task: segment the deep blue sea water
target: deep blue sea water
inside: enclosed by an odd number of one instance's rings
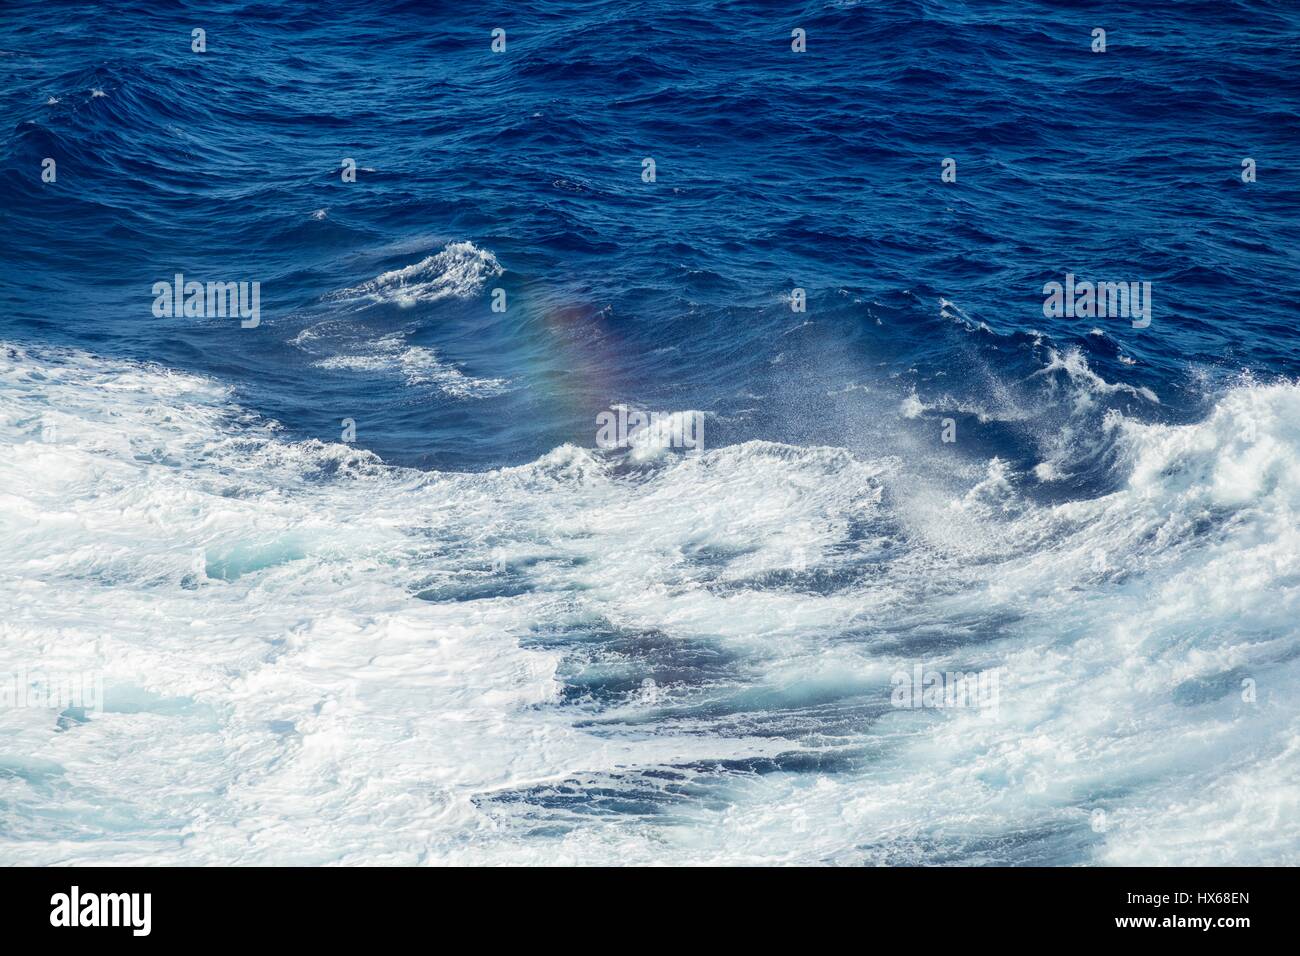
[[[31,708],[0,711],[0,832],[9,858],[28,861],[420,862],[484,861],[1127,863],[1292,862],[1300,845],[1296,662],[1300,595],[1300,339],[1295,312],[1300,262],[1300,9],[1290,3],[556,2],[360,5],[46,2],[0,10],[0,380],[4,394],[0,672],[100,674],[103,707],[74,719]],[[893,677],[917,667],[1001,675],[998,711],[891,707]],[[616,408],[700,414],[704,449],[597,448],[597,415]],[[223,316],[155,316],[153,285],[185,279],[260,283],[260,324]],[[1044,315],[1044,284],[1078,280],[1150,283],[1150,320]]]

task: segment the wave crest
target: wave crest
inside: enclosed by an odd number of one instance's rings
[[[327,301],[349,301],[366,300],[379,304],[394,303],[404,307],[448,299],[468,299],[480,292],[488,280],[504,274],[504,270],[494,254],[467,241],[448,243],[441,251],[413,264],[383,273],[368,282],[333,293],[326,297]]]

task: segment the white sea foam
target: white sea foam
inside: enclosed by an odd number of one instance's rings
[[[991,410],[970,402],[957,400],[946,394],[930,403],[923,401],[914,389],[903,400],[899,406],[899,413],[904,419],[915,420],[927,414],[948,414],[953,412],[974,416],[980,423],[1025,421],[1030,418],[1029,413],[1009,401],[1000,401],[1001,407]],[[997,399],[1002,400],[1006,396],[994,395]]]
[[[0,851],[10,863],[926,862],[1280,863],[1300,846],[1300,722],[1296,706],[1300,599],[1300,387],[1242,384],[1202,424],[1170,427],[1107,419],[1127,479],[1112,495],[1048,508],[1018,499],[1015,476],[995,460],[958,496],[915,481],[905,461],[757,442],[660,459],[631,477],[601,453],[564,446],[528,465],[474,475],[397,470],[347,446],[289,442],[230,403],[229,390],[202,378],[73,353],[0,351],[0,669],[103,675],[103,713],[57,719],[45,709],[0,709]],[[921,659],[934,670],[1002,668],[1000,712],[897,710],[887,706],[890,674]],[[645,673],[654,653],[670,663]]]
[[[383,374],[399,374],[408,386],[432,386],[450,396],[461,398],[479,398],[500,394],[508,384],[505,379],[468,376],[454,365],[443,361],[435,349],[407,344],[407,333],[399,332],[352,346],[352,351],[330,356],[313,363],[317,368],[358,371]],[[306,347],[313,339],[299,334],[294,343]]]
[[[1071,382],[1079,387],[1076,392],[1076,402],[1087,403],[1097,394],[1127,393],[1144,399],[1154,404],[1159,404],[1159,398],[1152,390],[1144,386],[1133,386],[1123,383],[1108,383],[1089,367],[1086,359],[1078,349],[1068,349],[1063,353],[1050,349],[1048,364],[1034,375],[1044,376],[1057,371],[1064,372]]]
[[[383,273],[368,282],[330,294],[326,301],[351,301],[362,300],[377,303],[395,303],[404,307],[451,298],[466,299],[479,293],[488,280],[502,274],[503,270],[495,255],[466,241],[448,243],[441,251],[413,264]]]

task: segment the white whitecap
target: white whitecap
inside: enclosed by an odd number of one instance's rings
[[[386,272],[362,284],[330,294],[326,301],[349,301],[364,300],[376,303],[394,303],[404,307],[451,298],[467,299],[479,293],[488,280],[503,274],[503,269],[494,254],[466,241],[448,243],[441,251],[408,266]]]

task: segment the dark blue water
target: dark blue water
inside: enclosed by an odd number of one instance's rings
[[[8,4],[0,28],[0,102],[3,143],[0,334],[9,341],[65,344],[213,375],[238,387],[240,400],[301,436],[336,440],[344,417],[357,421],[357,443],[394,462],[470,470],[530,460],[565,441],[592,446],[595,414],[613,402],[713,412],[711,444],[761,437],[807,444],[868,442],[872,399],[840,388],[862,383],[948,395],[951,407],[987,401],[987,370],[1036,403],[1056,373],[1028,381],[1050,350],[1078,349],[1097,376],[1154,390],[1159,408],[1123,392],[1106,399],[1133,413],[1180,421],[1203,413],[1207,383],[1248,370],[1267,375],[1300,369],[1294,311],[1300,206],[1297,8],[1287,3],[1044,5],[1037,4],[789,3],[399,5],[387,12],[265,4]],[[464,297],[343,309],[326,297],[417,262],[460,240],[492,253],[505,271]],[[154,318],[151,285],[178,272],[196,280],[260,280],[263,322],[253,330],[226,319]],[[1142,330],[1121,319],[1043,318],[1043,284],[1067,273],[1095,280],[1152,282],[1153,323]],[[440,366],[501,385],[462,393],[389,368],[407,347],[432,350]],[[1018,461],[1023,451],[1014,430],[969,419],[969,437]],[[294,338],[321,325],[333,335],[309,353]],[[807,289],[807,314],[791,313],[791,288]],[[507,313],[490,311],[490,288],[507,291]],[[373,357],[322,368],[321,359],[356,352]],[[42,158],[57,159],[57,183],[41,182]],[[940,314],[948,299],[980,330]],[[807,30],[807,53],[791,52],[793,28]],[[354,184],[339,175],[346,156],[362,167]],[[507,29],[506,52],[490,50],[492,28]],[[206,30],[207,53],[191,52],[193,27]],[[957,182],[941,182],[943,158],[957,160]],[[1090,51],[1095,26],[1107,30],[1106,53]],[[1256,160],[1258,181],[1242,182],[1242,158]],[[655,159],[656,182],[642,182],[642,158]]]

